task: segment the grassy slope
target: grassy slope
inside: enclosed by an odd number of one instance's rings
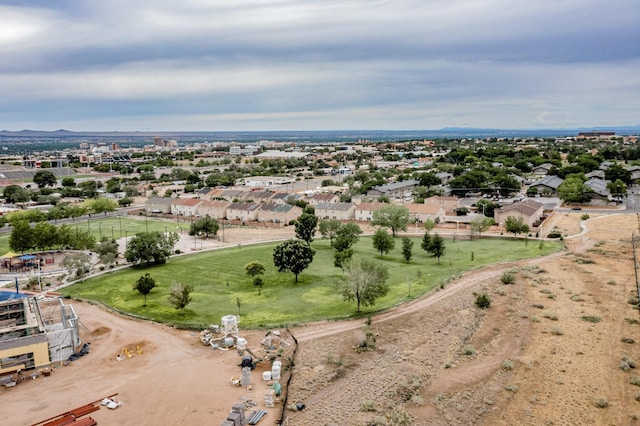
[[[272,259],[273,244],[246,246],[170,259],[166,265],[130,268],[120,272],[107,274],[64,289],[63,294],[71,297],[98,301],[116,309],[157,321],[198,328],[211,324],[219,324],[221,316],[238,313],[238,299],[240,303],[241,326],[246,327],[285,324],[349,317],[355,315],[355,302],[346,302],[337,294],[336,285],[342,278],[342,272],[333,266],[333,255],[327,241],[319,240],[312,243],[317,252],[312,265],[299,276],[299,282],[295,284],[293,274],[276,272]],[[378,300],[375,306],[363,309],[362,315],[392,306],[428,291],[464,271],[500,261],[543,255],[561,249],[560,243],[545,242],[541,249],[538,242],[531,242],[526,246],[524,240],[498,239],[487,239],[471,241],[447,241],[446,251],[439,264],[420,248],[420,238],[414,238],[414,257],[408,265],[401,257],[401,239],[396,239],[396,248],[381,260],[372,247],[370,238],[362,238],[356,248],[356,255],[376,258],[390,269],[390,290],[387,296]],[[177,281],[194,285],[193,299],[182,315],[168,304],[167,297],[171,284]],[[251,261],[259,261],[265,265],[264,286],[260,295],[244,272],[244,265]],[[135,280],[148,271],[159,285],[147,296],[147,306],[143,307],[143,296],[131,289]],[[475,261],[470,261],[473,250]]]

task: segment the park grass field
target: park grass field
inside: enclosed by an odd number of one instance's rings
[[[390,291],[373,306],[365,307],[357,315],[355,302],[344,301],[338,291],[338,284],[345,278],[341,270],[333,266],[333,253],[327,240],[316,240],[311,246],[317,251],[314,260],[308,269],[302,272],[297,284],[292,273],[279,273],[273,265],[272,253],[276,244],[270,243],[234,247],[222,250],[171,258],[166,264],[147,267],[135,267],[102,275],[60,290],[65,296],[104,304],[118,311],[150,320],[192,328],[201,328],[211,324],[218,324],[222,315],[239,314],[241,327],[260,327],[297,324],[312,321],[365,316],[424,294],[432,289],[443,285],[462,272],[497,262],[545,255],[562,249],[561,243],[518,240],[508,238],[467,241],[446,240],[446,252],[439,262],[420,248],[421,238],[414,238],[413,257],[407,264],[401,254],[401,239],[396,239],[396,248],[381,259],[372,246],[371,238],[363,237],[355,247],[355,255],[374,259],[388,267]],[[176,311],[167,301],[170,288],[174,281],[193,285],[192,301],[183,312]],[[266,266],[263,289],[258,289],[244,272],[244,265],[256,260]],[[134,282],[147,272],[156,280],[157,285],[147,297],[147,305],[143,307],[144,297],[132,289]]]

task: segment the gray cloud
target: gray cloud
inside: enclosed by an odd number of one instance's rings
[[[380,129],[429,128],[463,125],[485,127],[523,127],[637,123],[638,102],[629,95],[640,89],[636,70],[640,61],[640,11],[635,0],[582,0],[515,2],[508,0],[467,0],[327,1],[313,0],[123,1],[91,2],[73,0],[59,1],[2,2],[0,12],[0,128],[65,128],[96,130],[153,128],[162,130],[309,129],[362,128]]]

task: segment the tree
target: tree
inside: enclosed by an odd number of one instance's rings
[[[386,252],[387,253],[393,249],[395,245],[395,242],[392,236],[389,235],[384,228],[378,228],[374,234],[372,239],[373,243],[373,246],[380,254],[381,259]]]
[[[491,305],[491,300],[489,296],[485,293],[480,293],[476,298],[476,299],[475,303],[478,308],[485,309],[489,308]]]
[[[316,228],[318,222],[318,218],[314,214],[304,213],[300,216],[299,216],[295,223],[295,233],[297,238],[306,242],[309,244],[313,241],[313,238],[315,234]]]
[[[125,259],[129,262],[134,264],[143,262],[147,264],[161,264],[165,263],[167,259],[173,252],[174,244],[180,239],[174,231],[165,236],[162,232],[156,231],[150,231],[137,234],[129,240],[127,248],[125,252]]]
[[[216,236],[220,226],[217,220],[211,217],[207,214],[206,216],[199,219],[192,223],[189,230],[189,235],[196,235],[204,234],[204,238],[208,239],[211,234]]]
[[[253,284],[261,289],[263,285],[263,280],[261,276],[265,271],[265,267],[261,262],[254,261],[245,265],[244,269],[245,269],[247,275],[253,278]],[[260,290],[259,293],[260,295]]]
[[[334,266],[338,268],[343,268],[346,263],[351,259],[354,253],[354,252],[352,248],[348,248],[343,250],[334,252]]]
[[[65,257],[61,263],[61,266],[67,268],[70,274],[75,272],[75,278],[81,278],[87,273],[91,270],[91,260],[90,256],[85,253],[71,253]]]
[[[520,216],[517,217],[513,216],[508,216],[505,221],[505,227],[506,231],[510,233],[514,233],[514,238],[517,238],[518,233],[528,233],[530,230],[529,225],[525,224],[523,218]]]
[[[472,240],[476,235],[480,237],[482,233],[488,230],[492,223],[492,219],[485,217],[476,216],[469,224],[470,228],[470,239]]]
[[[275,247],[273,254],[274,265],[275,265],[279,272],[291,271],[295,276],[295,282],[298,283],[298,275],[310,265],[316,252],[304,241],[300,240],[290,239]]]
[[[407,207],[405,206],[393,204],[389,204],[384,206],[373,212],[371,225],[376,226],[380,226],[386,228],[390,228],[392,232],[392,236],[395,237],[397,232],[401,230],[406,232],[407,225],[412,219],[411,215]]]
[[[12,224],[13,229],[9,237],[9,245],[12,250],[22,253],[29,250],[34,247],[35,237],[33,230],[30,225],[26,220],[19,220]]]
[[[558,197],[568,203],[578,203],[590,201],[589,191],[591,190],[584,184],[584,175],[569,175],[558,188]]]
[[[620,164],[614,164],[610,166],[605,170],[605,179],[611,181],[621,180],[625,184],[632,184],[632,172],[626,169]]]
[[[427,230],[424,235],[421,244],[421,248],[426,251],[428,252],[431,244],[431,235],[430,235],[428,230]]]
[[[614,181],[607,183],[607,189],[615,200],[620,200],[627,196],[627,186],[622,180],[618,179]]]
[[[182,314],[185,307],[190,303],[192,299],[191,294],[194,289],[192,285],[186,285],[182,283],[174,282],[171,287],[169,296],[168,301],[176,310],[180,310]]]
[[[319,222],[319,230],[323,238],[330,238],[330,247],[333,247],[333,239],[336,237],[338,230],[341,226],[341,222],[338,220],[324,220]]]
[[[33,178],[33,182],[37,184],[38,188],[43,188],[47,186],[51,186],[52,187],[56,186],[57,182],[55,175],[51,171],[41,170],[34,174]]]
[[[74,178],[70,177],[64,177],[61,182],[62,186],[66,188],[72,188],[76,186],[76,182],[75,182]]]
[[[111,199],[105,197],[101,197],[96,199],[87,200],[82,204],[88,210],[96,214],[103,213],[106,215],[107,212],[112,212],[116,210],[118,206],[117,202]]]
[[[86,198],[95,198],[98,194],[97,190],[98,186],[97,182],[93,180],[88,180],[90,181],[85,181],[81,182],[77,185],[81,190],[82,196]]]
[[[125,197],[118,200],[118,205],[122,207],[127,207],[134,203],[134,199],[129,197]]]
[[[362,306],[371,306],[375,304],[376,299],[383,297],[388,293],[389,287],[386,281],[389,277],[388,269],[381,265],[369,260],[358,258],[352,258],[345,266],[345,270],[348,275],[347,279],[343,282],[340,292],[345,300],[350,301],[355,300],[357,304],[357,312],[360,312]]]
[[[435,223],[432,219],[428,218],[424,221],[424,227],[428,235],[430,232],[430,231],[434,229],[435,227]]]
[[[428,250],[431,253],[432,257],[436,257],[438,261],[438,264],[440,264],[440,258],[444,255],[446,248],[444,238],[442,238],[437,232],[431,239]]]
[[[409,263],[412,257],[412,250],[414,242],[406,236],[402,238],[402,251],[403,257],[407,263]]]
[[[3,195],[7,203],[23,203],[29,201],[31,198],[31,191],[28,190],[17,185],[10,185],[3,189]]]
[[[103,237],[101,241],[96,244],[94,250],[99,256],[102,263],[106,265],[112,265],[115,261],[117,259],[119,246],[117,242],[113,239],[109,239],[108,237]]]
[[[133,289],[138,291],[140,294],[144,295],[144,302],[143,306],[146,306],[146,298],[152,289],[156,287],[156,283],[154,279],[149,275],[151,274],[147,273],[141,277],[134,283]]]
[[[358,224],[351,222],[340,225],[336,234],[336,239],[333,244],[333,247],[338,251],[344,251],[352,247],[357,243],[360,238],[360,235],[362,235],[362,230]]]
[[[53,246],[57,244],[57,227],[47,222],[38,222],[33,229],[33,240],[34,246],[43,251],[47,248],[51,248]]]

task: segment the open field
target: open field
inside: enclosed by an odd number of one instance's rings
[[[64,295],[85,300],[93,300],[146,319],[201,329],[229,312],[240,313],[243,327],[291,324],[328,319],[348,318],[355,315],[355,302],[346,302],[336,291],[336,285],[345,278],[341,270],[333,266],[333,253],[327,240],[316,240],[313,245],[317,253],[310,267],[299,275],[299,280],[296,284],[292,273],[279,273],[273,265],[272,255],[275,243],[244,246],[240,245],[223,250],[173,258],[165,265],[132,268],[97,277],[61,290]],[[355,247],[356,255],[375,259],[389,268],[391,288],[388,295],[378,301],[375,306],[364,308],[360,316],[410,300],[446,283],[454,276],[462,272],[496,262],[537,256],[558,250],[561,246],[556,242],[545,242],[541,248],[539,243],[510,239],[486,239],[458,241],[447,240],[447,250],[439,263],[420,248],[421,238],[414,238],[414,257],[408,265],[401,256],[400,239],[396,239],[396,249],[381,259],[372,246],[370,238],[363,237]],[[175,281],[194,285],[193,300],[183,314],[177,312],[166,301],[171,286]],[[147,306],[143,307],[143,297],[132,289],[133,283],[146,272],[156,279],[158,286],[147,297]],[[259,261],[266,266],[263,289],[257,289],[244,271],[244,265],[252,261]]]

